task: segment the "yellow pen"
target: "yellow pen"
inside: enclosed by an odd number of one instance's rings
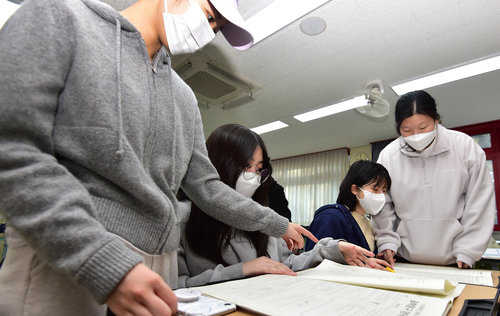
[[[394,269],[393,271],[393,269],[389,267],[385,267],[387,270],[393,273],[396,273]]]

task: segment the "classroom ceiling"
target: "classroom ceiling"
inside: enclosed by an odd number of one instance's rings
[[[251,128],[277,120],[285,122],[289,127],[262,135],[272,159],[287,157],[343,147],[355,147],[396,137],[394,126],[394,105],[398,97],[389,86],[413,78],[474,60],[500,53],[500,0],[409,0],[405,1],[389,0],[332,0],[242,53],[230,47],[220,33],[214,41],[192,57],[210,60],[228,72],[259,87],[253,92],[254,101],[226,111],[217,105],[200,105],[206,137],[218,126],[228,123],[238,123]],[[486,74],[427,89],[437,102],[444,127],[455,127],[500,119],[500,69]],[[371,80],[382,80],[385,84],[384,96],[392,106],[388,117],[381,119],[370,118],[352,110],[304,123],[294,119],[294,115],[335,103],[354,96]],[[310,17],[323,18],[327,24],[325,31],[315,36],[305,35],[300,28],[301,21]],[[240,0],[240,11],[246,19],[272,0]],[[120,9],[134,0],[103,0]],[[185,62],[185,55],[173,59],[174,67]]]

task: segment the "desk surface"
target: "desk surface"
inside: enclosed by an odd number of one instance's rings
[[[491,299],[495,297],[497,289],[493,287],[474,285],[467,285],[464,290],[459,297],[456,298],[450,311],[447,316],[458,316],[464,304],[464,300],[469,299]],[[498,286],[499,281],[498,278],[500,275],[500,271],[492,271],[492,278],[494,286]]]
[[[496,288],[487,286],[471,285],[467,285],[463,291],[460,296],[455,299],[452,307],[447,316],[458,316],[461,310],[466,299],[491,299],[495,297],[497,290]],[[258,314],[256,314],[245,310],[239,309],[233,313],[227,314],[233,316],[254,316]],[[500,271],[492,271],[492,279],[495,286],[498,286],[499,281],[498,278],[500,275]]]

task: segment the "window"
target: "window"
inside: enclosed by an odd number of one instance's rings
[[[278,183],[284,187],[286,196],[288,200],[290,209],[292,213],[292,221],[301,225],[308,226],[312,221],[315,210],[326,204],[335,204],[338,195],[340,184],[348,170],[348,149],[338,149],[329,151],[287,158],[272,161],[273,171],[273,177]]]
[[[483,149],[490,148],[492,147],[491,142],[491,134],[489,133],[484,133],[486,134],[470,135]]]

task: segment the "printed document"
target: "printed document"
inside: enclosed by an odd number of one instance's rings
[[[256,312],[276,316],[341,315],[345,316],[376,315],[434,316],[439,315],[446,315],[451,307],[453,299],[431,296],[426,296],[403,292],[364,287],[294,276],[268,274],[255,277],[222,283],[196,288],[204,294],[232,302],[241,307]],[[454,294],[458,296],[463,289],[464,285],[458,285]]]
[[[361,267],[340,264],[329,260],[324,260],[321,264],[314,268],[298,272],[299,277],[304,277],[335,282],[377,288],[401,291],[442,295],[447,295],[452,294],[459,282],[451,282],[445,279],[426,278],[404,273],[401,269],[395,268],[396,273]]]
[[[471,284],[493,286],[491,271],[475,269],[461,269],[453,267],[424,265],[404,263],[398,263],[396,262],[394,266],[397,273],[403,273],[407,275],[438,279],[445,279],[452,282],[458,282],[467,284]]]

